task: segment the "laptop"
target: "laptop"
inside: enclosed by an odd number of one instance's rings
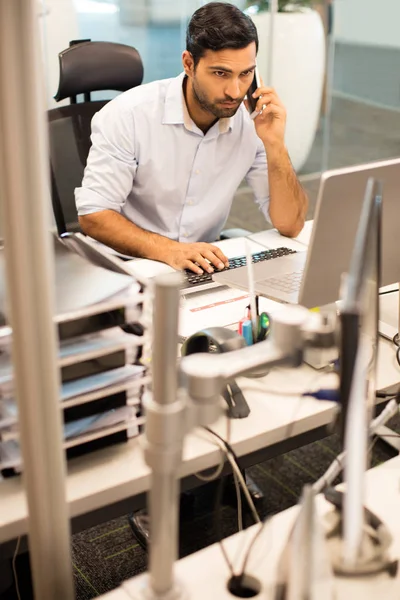
[[[342,274],[348,272],[351,254],[359,220],[368,177],[373,177],[383,183],[382,240],[381,254],[382,258],[382,286],[389,285],[400,280],[400,252],[395,251],[396,242],[400,223],[400,159],[393,159],[323,172],[321,178],[312,233],[308,251],[303,251],[254,265],[253,269],[256,294],[285,303],[300,304],[308,308],[322,306],[334,302],[339,299]],[[247,266],[212,274],[217,283],[248,290]]]

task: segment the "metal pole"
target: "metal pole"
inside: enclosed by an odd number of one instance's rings
[[[266,86],[273,86],[273,70],[274,48],[274,43],[275,21],[276,15],[278,11],[278,0],[271,0],[270,5],[270,23],[268,43],[269,48],[268,53],[268,60],[267,79]]]
[[[184,429],[184,403],[178,398],[177,369],[179,291],[181,276],[157,277],[155,287],[153,327],[154,334],[153,345],[153,397],[149,405],[146,420],[146,436],[147,442],[146,459],[152,470],[152,480],[150,494],[150,533],[151,539],[149,560],[150,582],[151,591],[156,598],[172,592],[174,587],[173,567],[177,558],[178,538],[179,483],[178,470],[181,460]],[[177,589],[175,596],[180,594]]]
[[[35,597],[39,600],[74,599],[68,516],[65,492],[65,460],[61,443],[62,435],[58,372],[56,331],[53,323],[54,305],[54,261],[50,233],[50,208],[46,138],[44,88],[41,67],[36,0],[0,0],[0,161],[2,165],[1,198],[3,213],[9,317],[13,330],[13,352],[15,388],[18,405],[20,433],[29,515],[29,545]]]
[[[332,103],[334,75],[335,55],[335,41],[334,18],[334,7],[333,1],[328,4],[329,16],[328,24],[327,47],[326,76],[326,82],[325,86],[326,92],[326,102],[325,113],[322,118],[323,126],[323,143],[322,148],[321,171],[325,171],[329,166],[329,160],[331,133]]]

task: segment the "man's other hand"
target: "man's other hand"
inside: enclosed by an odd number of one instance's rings
[[[217,246],[207,243],[200,242],[196,243],[186,243],[174,242],[168,250],[168,254],[163,257],[163,261],[178,270],[188,269],[198,274],[205,272],[211,273],[215,270],[220,270],[229,266],[229,260]]]

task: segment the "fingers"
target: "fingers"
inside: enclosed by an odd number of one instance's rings
[[[221,260],[213,251],[209,250],[205,250],[203,253],[204,257],[208,260],[210,264],[218,269],[223,269],[225,265]]]
[[[209,245],[210,248],[214,255],[223,263],[222,267],[220,267],[217,265],[215,265],[219,267],[217,268],[230,267],[229,266],[229,260],[228,258],[222,251],[219,247],[213,245]]]
[[[277,106],[279,106],[283,109],[285,108],[284,107],[279,101],[276,96],[267,94],[269,95],[264,95],[259,98],[256,105],[256,109],[260,112],[263,108],[264,107],[273,104]]]
[[[259,122],[267,119],[272,117],[274,119],[285,119],[286,112],[279,106],[271,103],[262,108],[258,115],[256,116],[255,121]]]
[[[252,95],[255,99],[256,98],[270,94],[277,96],[275,89],[271,87],[267,87],[261,86],[255,90]]]
[[[229,260],[219,248],[210,244],[204,243],[198,243],[196,244],[183,244],[184,248],[180,257],[174,259],[170,264],[176,268],[188,269],[198,274],[202,274],[203,272],[214,273],[214,268],[221,269],[229,266]]]
[[[284,107],[281,101],[274,90],[271,90],[271,88],[264,88],[264,92],[258,95],[258,91],[253,94],[258,100],[257,102],[256,109],[260,112],[264,104],[265,105],[274,104],[284,109]],[[259,89],[262,91],[262,88]]]
[[[199,275],[203,273],[203,271],[200,267],[190,260],[186,260],[182,266],[182,269],[190,270]]]
[[[206,272],[210,273],[214,272],[214,269],[210,263],[211,262],[212,262],[208,256],[208,254],[212,255],[212,253],[209,253],[207,251],[203,251],[198,253],[192,258],[193,262],[195,262]],[[215,259],[214,257],[214,261],[215,263]],[[219,259],[218,262],[219,264]]]

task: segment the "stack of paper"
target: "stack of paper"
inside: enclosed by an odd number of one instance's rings
[[[115,442],[124,441],[138,433],[143,420],[141,413],[141,396],[149,378],[138,357],[144,338],[122,330],[133,323],[140,323],[144,295],[139,284],[129,275],[108,271],[87,261],[74,253],[59,242],[55,240],[56,262],[57,312],[54,319],[58,326],[59,340],[58,362],[60,371],[60,409],[64,426],[64,445],[68,458]],[[6,476],[22,470],[17,403],[15,397],[15,381],[12,357],[12,331],[7,322],[4,279],[4,258],[0,253],[0,327],[0,375],[0,471]]]

